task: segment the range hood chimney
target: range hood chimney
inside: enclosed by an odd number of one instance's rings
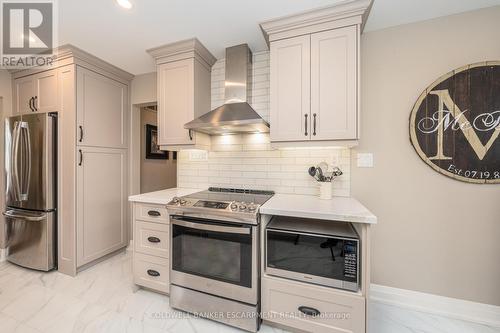
[[[185,124],[184,128],[212,135],[235,133],[262,133],[269,132],[269,124],[264,120],[258,114],[250,105],[252,94],[252,54],[247,44],[243,44],[226,48],[225,67],[225,103],[221,106]]]

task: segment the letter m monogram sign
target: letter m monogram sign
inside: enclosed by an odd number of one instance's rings
[[[441,77],[427,88],[419,97],[412,110],[410,117],[410,140],[416,151],[422,160],[438,172],[458,180],[475,183],[500,183],[500,62],[483,62],[466,66],[453,71]]]

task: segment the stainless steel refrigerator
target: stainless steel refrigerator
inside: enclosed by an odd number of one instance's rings
[[[39,270],[47,271],[57,267],[57,247],[56,219],[57,189],[56,183],[57,177],[57,113],[38,113],[11,117],[7,119],[5,125],[5,144],[6,208],[3,214],[5,218],[6,230],[7,260],[21,266]]]

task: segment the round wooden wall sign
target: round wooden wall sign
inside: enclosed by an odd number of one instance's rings
[[[420,96],[414,106],[410,116],[410,140],[416,151],[422,160],[438,172],[458,180],[474,183],[500,183],[500,62],[484,62],[466,66],[453,71],[441,77],[427,88]]]

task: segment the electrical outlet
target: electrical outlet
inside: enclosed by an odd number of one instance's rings
[[[204,150],[190,150],[189,155],[189,161],[208,161],[208,152]]]
[[[363,168],[372,168],[374,164],[373,159],[373,154],[371,153],[358,153],[357,156],[357,166]]]

